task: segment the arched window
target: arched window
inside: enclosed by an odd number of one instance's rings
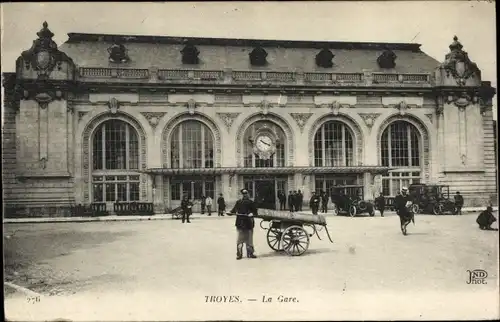
[[[93,202],[132,201],[139,200],[139,174],[135,171],[139,169],[139,146],[138,135],[135,129],[129,124],[120,120],[109,120],[102,123],[96,130],[93,137],[92,147],[92,171],[93,193]]]
[[[333,167],[352,166],[354,162],[353,150],[354,151],[353,137],[348,127],[344,123],[337,121],[330,121],[323,124],[318,130],[315,135],[314,142],[314,162],[316,167]]]
[[[211,131],[204,123],[197,121],[184,121],[175,127],[171,136],[171,168],[214,168],[214,139]]]
[[[286,137],[284,132],[281,127],[274,123],[269,121],[257,121],[250,125],[248,129],[246,130],[243,139],[244,151],[244,167],[285,167],[285,145]],[[260,133],[265,133],[270,136],[275,149],[274,154],[268,159],[261,159],[258,154],[255,153],[254,148],[256,143],[254,141]]]
[[[383,194],[393,196],[404,186],[408,187],[412,183],[419,183],[421,176],[421,145],[419,132],[414,125],[406,121],[395,121],[388,126],[382,134],[381,141],[381,156],[382,166],[395,167],[398,169],[390,172],[388,176],[383,177]]]

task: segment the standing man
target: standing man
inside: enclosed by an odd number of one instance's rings
[[[298,189],[297,197],[298,201],[297,199],[297,206],[296,211],[302,211],[303,199],[303,194],[300,189],[299,191]]]
[[[318,213],[319,206],[320,202],[320,198],[316,193],[314,190],[310,200],[310,207],[312,211],[313,215],[317,215]]]
[[[201,205],[201,214],[204,214],[205,212],[206,203],[206,199],[205,196],[201,196],[200,207]]]
[[[383,217],[384,217],[385,203],[385,198],[382,192],[381,192],[379,196],[375,199],[375,204],[380,212],[382,218]]]
[[[327,213],[328,202],[329,198],[326,192],[322,191],[321,194],[321,212],[323,213]]]
[[[226,209],[226,204],[222,192],[217,200],[218,208],[218,216],[224,216],[224,214],[223,214]]]
[[[280,210],[285,210],[286,206],[286,197],[283,191],[281,191],[278,193],[278,197],[280,204]]]
[[[212,206],[213,201],[211,197],[209,196],[207,196],[205,200],[206,205],[208,214],[208,216],[211,216]]]
[[[289,191],[288,200],[289,211],[292,212],[294,212],[295,197],[292,191]]]
[[[185,195],[181,203],[182,215],[182,223],[184,223],[187,219],[187,223],[190,223],[190,216],[192,213],[192,208],[193,204],[189,199],[187,195]]]
[[[256,205],[254,201],[249,198],[248,191],[245,189],[241,189],[242,198],[237,201],[235,205],[231,211],[232,214],[236,214],[236,220],[235,225],[237,229],[237,260],[241,259],[243,255],[243,244],[246,244],[247,256],[249,258],[257,258],[254,254],[253,238],[253,234],[254,222],[253,216],[258,214]]]
[[[456,210],[456,214],[458,215],[462,215],[462,209],[464,202],[463,196],[461,195],[459,191],[457,191],[455,196],[454,197],[455,204]]]
[[[414,216],[411,210],[412,201],[411,196],[408,195],[408,188],[404,187],[401,190],[401,194],[396,197],[394,202],[397,214],[400,218],[401,230],[404,236],[408,234],[406,228],[409,223],[413,221],[414,224]]]

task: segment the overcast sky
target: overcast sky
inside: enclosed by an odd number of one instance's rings
[[[2,3],[2,71],[14,71],[16,59],[23,50],[29,49],[43,22],[47,21],[51,30],[55,35],[54,40],[59,44],[67,40],[67,32],[181,36],[309,40],[396,42],[414,42],[422,44],[421,50],[442,62],[454,35],[458,36],[469,56],[481,68],[483,80],[489,80],[496,88],[496,35],[495,2],[474,0],[469,1],[437,1],[419,2],[415,1],[355,2],[218,2],[201,3],[196,2],[152,3]]]

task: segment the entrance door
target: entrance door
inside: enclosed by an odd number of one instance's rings
[[[255,199],[258,208],[272,209],[276,209],[276,201],[275,180],[255,180]]]

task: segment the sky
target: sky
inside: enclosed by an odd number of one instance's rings
[[[454,36],[457,35],[465,50],[482,71],[482,80],[492,81],[492,86],[496,87],[496,28],[495,3],[490,0],[458,1],[365,1],[239,2],[174,2],[152,3],[2,3],[1,8],[2,72],[15,72],[15,61],[23,50],[29,49],[44,21],[48,22],[50,30],[55,34],[54,39],[59,45],[67,40],[67,32],[93,33],[203,37],[336,41],[397,42],[413,42],[422,44],[421,49],[439,61],[443,61]]]

